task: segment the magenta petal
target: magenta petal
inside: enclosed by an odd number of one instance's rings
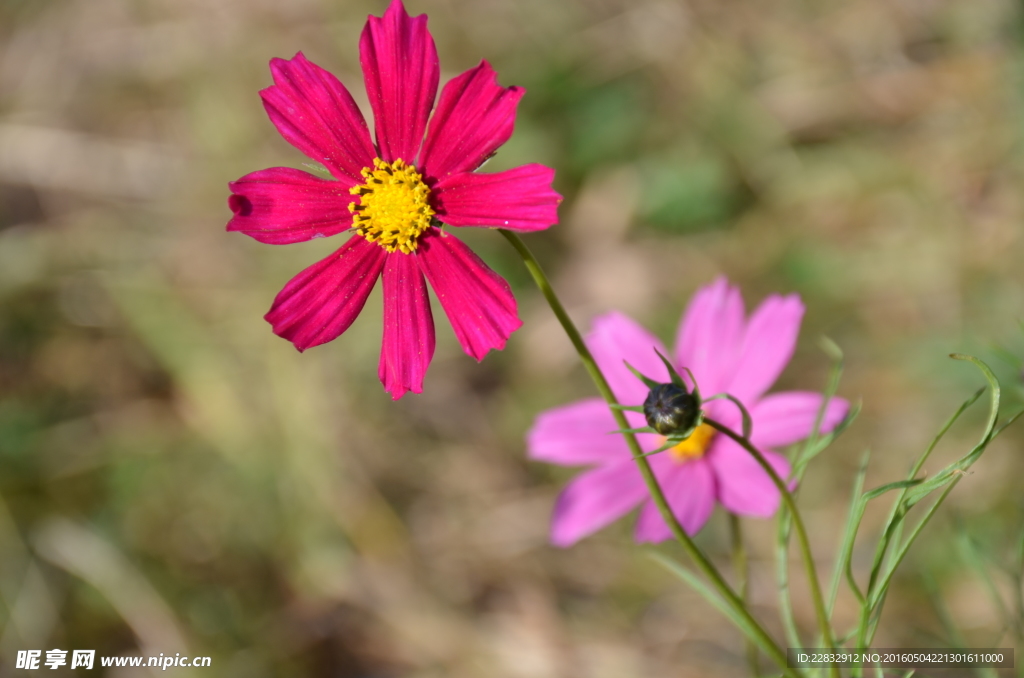
[[[613,312],[594,318],[591,331],[586,338],[586,343],[621,404],[641,406],[649,390],[623,363],[627,361],[642,374],[657,381],[666,382],[670,379],[667,370],[655,352],[655,348],[667,357],[667,352],[659,339],[652,335],[630,318],[618,312]]]
[[[641,502],[646,495],[646,488],[632,459],[625,460],[583,473],[570,483],[558,498],[555,508],[552,522],[551,541],[556,546],[567,547],[602,528],[627,513]]]
[[[434,328],[425,280],[413,255],[396,252],[387,255],[383,273],[384,315],[383,343],[378,372],[381,381],[394,400],[398,399],[407,391],[421,394],[424,377],[434,352],[435,344]]]
[[[313,160],[324,164],[336,178],[350,186],[361,182],[360,169],[371,166],[375,153],[365,120],[348,91],[335,76],[309,61],[299,52],[292,60],[274,59],[269,64],[276,85],[260,92],[266,110],[272,122],[286,140]]]
[[[694,535],[702,528],[712,514],[715,502],[715,479],[710,465],[703,459],[696,459],[681,465],[667,457],[667,465],[673,466],[658,473],[659,482],[673,512],[688,535]],[[673,537],[672,533],[653,501],[646,501],[641,511],[637,524],[635,537],[637,542],[661,542]]]
[[[352,219],[347,205],[355,199],[341,182],[322,179],[302,171],[289,168],[272,168],[248,174],[228,186],[233,193],[229,199],[229,206],[235,214],[227,226],[227,231],[239,231],[263,243],[276,244],[288,244],[336,234],[350,228]]]
[[[709,286],[700,289],[692,299],[679,326],[676,344],[676,361],[679,366],[690,368],[702,392],[705,397],[720,393],[730,385],[735,369],[743,336],[744,322],[744,305],[738,289],[731,287],[723,276]]]
[[[772,394],[765,397],[755,404],[751,410],[753,425],[752,443],[759,449],[786,446],[806,438],[810,435],[824,396],[818,393],[793,391]],[[820,433],[828,433],[846,416],[850,406],[846,400],[834,397],[829,401],[822,423]]]
[[[515,299],[507,282],[492,270],[463,243],[453,235],[431,228],[421,237],[417,254],[420,266],[434,290],[465,352],[479,361],[492,349],[503,349],[510,334],[522,324],[518,317]]]
[[[718,435],[705,458],[710,462],[716,474],[718,498],[725,508],[734,513],[759,517],[770,517],[778,508],[781,498],[780,493],[768,474],[751,454],[730,439]],[[763,455],[784,482],[791,472],[789,462],[781,455],[773,451],[760,449]]]
[[[550,187],[554,177],[554,170],[538,164],[531,164],[502,172],[491,174],[460,173],[448,176],[438,182],[434,188],[437,214],[442,221],[453,226],[476,226],[497,227],[520,231],[535,231],[545,229],[558,222],[557,207],[562,197]]]
[[[400,158],[410,164],[415,164],[430,111],[433,105],[439,81],[439,62],[433,39],[428,31],[426,14],[410,18],[400,0],[393,0],[382,18],[370,16],[360,39],[360,56],[367,92],[374,115],[376,137],[381,158],[388,163]]]
[[[754,312],[747,326],[732,382],[727,388],[730,393],[749,406],[773,384],[793,355],[804,310],[804,306],[797,295],[782,297],[772,294]]]
[[[539,415],[527,435],[527,454],[531,459],[569,466],[605,463],[629,457],[630,453],[621,435],[611,433],[619,428],[604,400],[595,398],[581,401],[565,406],[548,410]]]
[[[420,158],[422,171],[429,177],[443,179],[449,175],[475,170],[495,151],[510,138],[513,131],[517,105],[525,91],[518,87],[503,88],[497,82],[496,73],[485,60],[477,66],[454,78],[445,85],[430,123]]]
[[[358,236],[353,236],[342,248],[321,261],[306,269],[290,281],[277,296],[265,319],[272,324],[275,333],[293,342],[299,351],[333,340],[344,332],[358,316],[384,265],[386,250]]]

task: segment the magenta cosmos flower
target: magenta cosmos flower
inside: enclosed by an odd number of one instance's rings
[[[789,464],[783,456],[772,450],[808,437],[823,399],[819,393],[794,391],[764,395],[792,357],[804,308],[797,295],[768,297],[747,321],[740,293],[723,278],[696,293],[678,328],[674,365],[691,370],[704,398],[727,391],[747,407],[753,420],[752,439],[783,479],[789,475]],[[605,402],[595,397],[542,413],[526,437],[531,458],[567,466],[595,466],[574,479],[558,498],[550,538],[555,545],[568,546],[642,505],[636,532],[638,542],[659,542],[672,536],[649,495],[622,436],[608,433],[618,428]],[[743,448],[703,423],[686,441],[648,458],[675,515],[689,534],[695,534],[708,520],[716,501],[735,514],[769,518],[777,509],[781,496],[770,477]],[[623,314],[613,313],[597,318],[586,342],[620,402],[636,406],[644,401],[648,389],[625,368],[623,359],[652,379],[668,383],[670,375],[653,349],[669,355],[659,340]],[[704,405],[705,414],[739,431],[743,422],[736,406],[726,400],[715,400]],[[849,411],[847,402],[837,398],[830,400],[821,429],[831,431]],[[639,442],[646,451],[656,450],[665,439],[655,434],[639,434]],[[642,413],[626,412],[632,427],[646,426]]]
[[[273,245],[300,242],[353,230],[353,236],[336,252],[298,274],[277,296],[266,318],[277,334],[292,341],[300,351],[333,340],[345,331],[359,314],[378,277],[383,277],[384,327],[378,377],[395,400],[409,390],[419,393],[434,350],[434,330],[426,284],[429,280],[465,352],[480,361],[490,349],[501,349],[521,323],[509,285],[457,238],[441,229],[441,225],[497,227],[520,231],[542,230],[557,222],[558,195],[551,187],[554,171],[537,163],[487,175],[473,172],[511,136],[522,88],[498,86],[495,72],[486,61],[446,83],[431,117],[439,80],[439,63],[425,14],[411,19],[399,0],[393,1],[382,18],[370,16],[360,39],[361,64],[375,123],[376,145],[350,93],[339,80],[298,53],[292,60],[274,59],[270,65],[275,84],[260,93],[271,121],[287,141],[331,172],[332,181],[292,168],[273,168],[252,173],[230,184],[229,204],[234,214],[227,228]]]

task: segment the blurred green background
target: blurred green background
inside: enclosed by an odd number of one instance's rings
[[[210,655],[213,667],[172,673],[209,676],[609,678],[741,675],[742,639],[711,609],[632,546],[627,520],[565,551],[545,544],[552,501],[573,471],[526,461],[522,436],[540,410],[594,394],[563,335],[508,245],[493,232],[459,232],[515,288],[525,324],[503,351],[478,364],[463,354],[437,307],[438,347],[423,393],[392,403],[375,377],[381,329],[379,292],[343,338],[300,355],[261,319],[288,278],[338,246],[341,238],[274,248],[225,231],[227,182],[253,170],[308,162],[279,137],[262,110],[257,91],[271,84],[267,61],[299,52],[340,76],[366,111],[356,44],[367,13],[381,14],[386,3],[308,0],[0,0],[0,656],[7,676],[17,649],[92,648],[99,653]],[[411,14],[428,12],[446,80],[487,57],[504,83],[526,87],[515,134],[487,170],[537,161],[556,167],[562,224],[529,238],[582,328],[597,314],[619,308],[670,340],[690,294],[722,272],[741,285],[750,309],[771,291],[800,293],[808,307],[798,353],[778,388],[821,389],[829,365],[816,340],[825,333],[847,351],[842,396],[865,403],[861,419],[811,468],[800,497],[823,570],[831,564],[857,459],[866,447],[874,451],[867,487],[896,480],[958,403],[982,383],[971,367],[945,358],[952,351],[972,352],[991,362],[1018,403],[1024,298],[1022,160],[1024,112],[1024,21],[1018,1],[942,0],[685,0],[409,0]],[[1021,434],[1010,431],[959,485],[902,570],[875,645],[916,646],[951,643],[936,620],[929,577],[969,643],[1009,646],[982,570],[1011,611],[1021,591],[1011,560],[1023,525]],[[750,520],[754,607],[778,637],[771,551],[775,523]],[[981,407],[939,448],[933,470],[968,448],[980,430]],[[727,569],[727,525],[719,511],[698,540]],[[794,569],[794,595],[809,645],[814,625],[805,587]],[[874,537],[886,509],[868,512],[861,535]],[[870,540],[855,554],[858,573],[871,562]],[[851,600],[843,595],[836,615],[852,620]]]

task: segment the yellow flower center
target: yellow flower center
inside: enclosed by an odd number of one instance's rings
[[[362,168],[361,173],[367,183],[350,188],[350,193],[359,195],[359,201],[350,203],[349,209],[353,214],[353,224],[357,232],[369,241],[377,243],[389,252],[400,251],[408,255],[417,249],[419,236],[430,226],[434,211],[428,203],[430,191],[415,168],[399,158],[389,164],[375,157],[374,168]]]
[[[707,424],[700,424],[693,432],[690,437],[682,441],[668,450],[678,463],[682,463],[694,459],[701,458],[706,452],[710,445],[711,441],[717,431]]]

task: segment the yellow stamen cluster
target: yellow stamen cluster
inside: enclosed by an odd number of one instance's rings
[[[409,255],[417,249],[419,236],[431,225],[431,219],[435,213],[428,203],[430,191],[415,168],[398,158],[390,164],[375,157],[374,168],[363,168],[361,174],[367,182],[351,188],[349,192],[360,196],[359,201],[350,203],[349,209],[353,214],[353,224],[358,233],[371,242],[375,242],[390,252],[400,251]]]
[[[710,443],[716,432],[716,430],[707,424],[700,424],[688,438],[669,449],[669,453],[673,456],[676,461],[681,463],[702,457],[710,446]]]

